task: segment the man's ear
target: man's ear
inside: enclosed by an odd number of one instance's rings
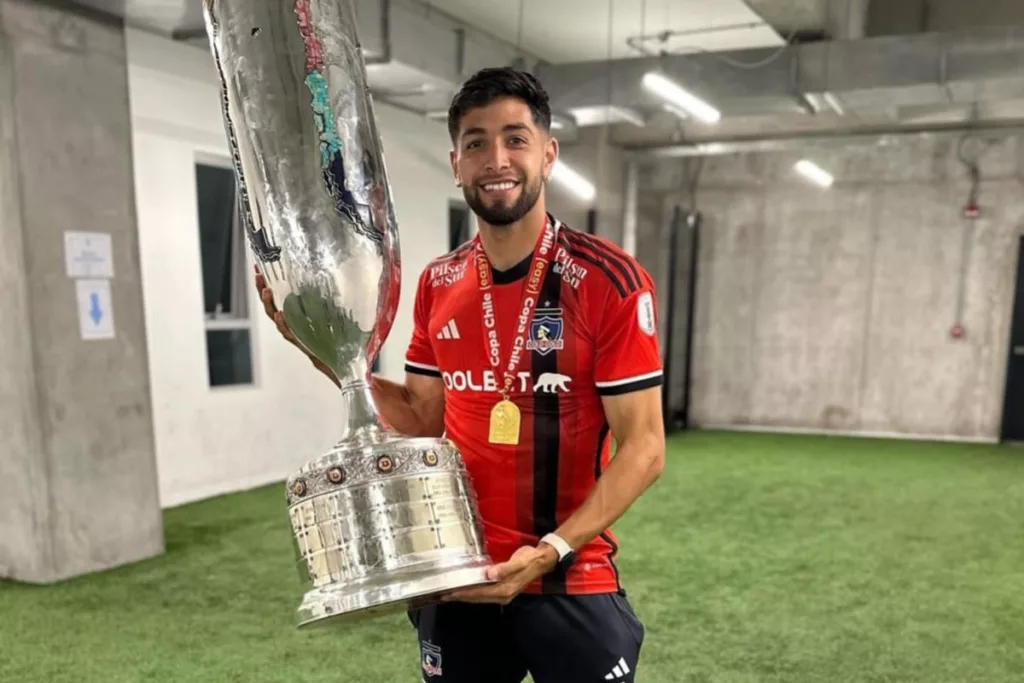
[[[559,144],[557,139],[549,135],[545,148],[545,165],[544,173],[545,181],[550,180],[554,166],[557,161],[559,154]]]
[[[459,175],[457,164],[457,155],[454,149],[452,149],[449,154],[450,162],[456,187],[462,187],[462,181]]]

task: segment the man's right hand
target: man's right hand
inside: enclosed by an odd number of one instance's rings
[[[256,267],[255,282],[266,314],[275,324],[280,334],[308,357],[313,364],[318,369],[338,386],[339,381],[333,372],[321,361],[310,353],[297,339],[286,323],[283,314],[277,309],[273,299],[273,294],[260,271]]]
[[[406,373],[405,383],[401,384],[376,376],[372,378],[370,387],[373,398],[384,422],[398,432],[412,436],[440,437],[444,432],[444,385],[440,377]],[[297,339],[286,323],[283,314],[275,307],[272,292],[257,269],[255,279],[257,289],[267,315],[275,324],[281,335],[304,353],[319,370],[340,388],[340,382],[330,369],[308,351]]]

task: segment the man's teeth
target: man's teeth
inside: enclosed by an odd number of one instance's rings
[[[510,190],[515,187],[516,183],[511,181],[506,182],[487,184],[484,187],[485,190],[490,191],[499,191]]]

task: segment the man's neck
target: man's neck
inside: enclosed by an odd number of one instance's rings
[[[508,270],[523,261],[533,253],[541,233],[545,228],[547,217],[545,210],[539,204],[518,222],[505,226],[492,226],[482,221],[477,221],[481,245],[493,268],[499,271]]]

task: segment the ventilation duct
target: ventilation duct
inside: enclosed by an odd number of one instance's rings
[[[902,110],[922,112],[937,108],[1024,100],[1024,25],[951,34],[919,34],[714,53],[702,53],[538,66],[537,74],[552,95],[552,105],[565,112],[592,111],[604,107],[634,112],[634,118],[648,120],[655,115],[663,116],[663,103],[642,86],[643,75],[657,70],[721,111],[724,125],[731,119],[798,115],[804,117],[822,112],[839,117],[894,116]]]
[[[368,82],[376,97],[396,106],[422,113],[448,109],[452,96],[467,77],[480,68],[514,64],[520,64],[529,70],[535,68],[538,59],[521,53],[515,45],[461,23],[452,17],[414,0],[353,0],[358,22],[359,35],[368,65]],[[119,18],[130,26],[208,50],[209,45],[202,13],[202,0],[69,0],[69,4]]]

